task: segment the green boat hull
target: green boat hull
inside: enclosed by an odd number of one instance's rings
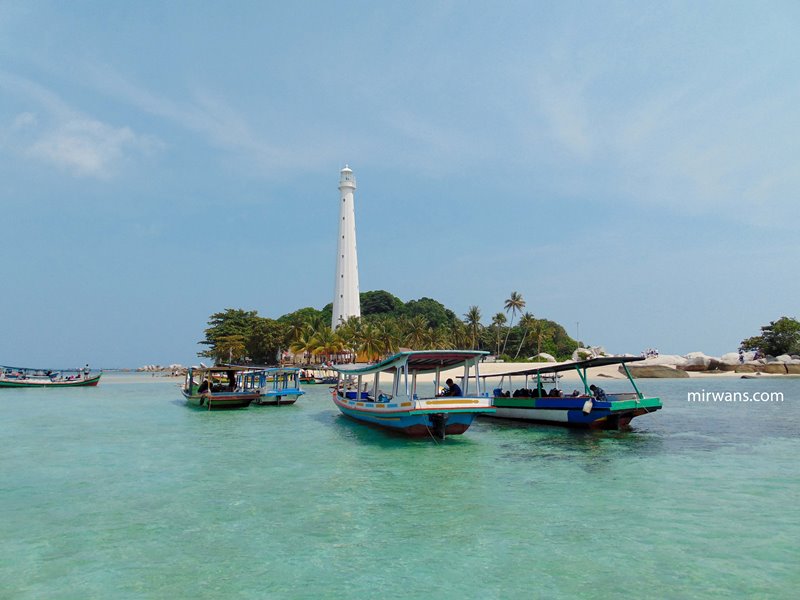
[[[30,388],[53,387],[89,387],[98,386],[102,374],[90,378],[70,381],[54,381],[22,380],[0,379],[0,388]]]

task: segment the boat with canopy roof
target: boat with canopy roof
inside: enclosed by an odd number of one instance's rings
[[[283,405],[294,404],[299,397],[305,393],[300,387],[299,374],[301,369],[288,367],[251,369],[237,374],[237,381],[242,390],[254,390],[259,392],[259,398],[252,404],[267,405]]]
[[[646,397],[641,393],[625,363],[644,360],[644,357],[598,357],[586,360],[544,364],[541,366],[480,376],[484,378],[500,378],[499,384],[493,391],[493,405],[497,411],[491,416],[497,418],[556,424],[581,428],[618,429],[627,427],[633,418],[660,410],[663,405],[658,397]],[[617,364],[625,374],[633,388],[632,392],[606,392],[596,385],[590,384],[586,374],[589,369]],[[567,395],[559,388],[559,373],[576,370],[584,389]],[[512,392],[514,378],[521,387]],[[544,383],[553,383],[554,387],[547,391]]]
[[[82,369],[43,369],[0,366],[0,388],[63,387],[93,387],[98,385],[103,372],[92,372],[87,365]]]
[[[229,366],[216,366],[212,367],[200,366],[193,366],[188,369],[183,387],[181,391],[189,405],[210,410],[246,408],[252,402],[260,399],[260,391],[256,389],[245,390],[237,384],[237,374],[249,370],[249,367]]]
[[[479,364],[486,352],[458,350],[403,351],[375,364],[349,364],[332,366],[338,375],[337,385],[332,388],[333,401],[344,415],[356,420],[377,425],[413,436],[429,436],[443,440],[448,435],[464,434],[477,414],[494,413],[490,399],[483,389],[483,381],[480,377]],[[435,391],[440,389],[443,373],[453,369],[463,369],[461,376],[450,374],[451,378],[460,380],[463,393],[458,396],[437,395]],[[418,381],[418,375],[434,374],[432,393],[424,393],[423,389],[431,386]]]

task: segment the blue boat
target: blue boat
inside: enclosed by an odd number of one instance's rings
[[[258,399],[253,401],[253,404],[264,405],[285,405],[294,404],[300,396],[306,393],[301,389],[299,380],[300,368],[273,368],[253,369],[240,373],[238,379],[241,389],[257,391],[259,395]]]
[[[478,414],[494,413],[491,400],[483,390],[483,381],[479,375],[479,364],[486,352],[458,350],[403,351],[376,364],[365,365],[361,364],[336,365],[332,368],[338,373],[337,385],[332,388],[333,401],[343,414],[350,418],[404,433],[410,436],[429,436],[443,440],[448,435],[464,434]],[[433,374],[433,390],[440,390],[444,373],[453,369],[461,369],[460,373],[446,375],[451,379],[458,379],[461,384],[452,388],[463,392],[459,395],[425,395],[417,387],[419,375]]]
[[[643,357],[599,357],[580,361],[570,361],[546,364],[536,367],[481,376],[485,378],[500,378],[499,384],[493,391],[493,405],[497,411],[492,416],[497,418],[554,424],[582,428],[605,429],[618,429],[627,427],[633,418],[660,410],[662,406],[660,399],[645,397],[639,390],[625,363],[643,360]],[[618,364],[634,388],[632,392],[607,393],[595,385],[590,385],[587,374],[589,368]],[[576,370],[585,390],[566,395],[558,388],[559,373]],[[523,385],[512,392],[514,376],[520,384],[520,378],[524,378]],[[549,390],[545,388],[551,383],[555,386]],[[504,389],[507,377],[509,389]]]

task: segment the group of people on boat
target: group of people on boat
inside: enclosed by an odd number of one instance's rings
[[[67,371],[57,371],[42,369],[26,369],[0,368],[0,378],[11,379],[15,379],[23,381],[28,379],[35,380],[48,379],[53,382],[60,381],[77,381],[82,379],[88,379],[91,371],[87,363],[85,367]],[[68,376],[64,373],[73,373]]]
[[[494,391],[494,397],[510,397],[519,398],[517,397],[532,398],[563,397],[563,392],[554,386],[549,392],[540,384],[536,389],[522,388],[515,390],[513,393],[509,390],[502,390],[502,388],[496,388]]]

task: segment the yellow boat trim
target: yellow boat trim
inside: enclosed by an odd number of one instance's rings
[[[381,403],[379,403],[375,405],[376,407],[380,408],[384,408],[385,406],[385,404]]]
[[[476,404],[483,403],[483,401],[478,399],[467,399],[463,400],[431,400],[425,401],[425,404],[433,405],[446,404]]]
[[[401,407],[410,406],[413,404],[410,402],[404,402],[400,404]]]
[[[357,401],[356,406],[364,406],[364,403],[362,402],[358,402]]]

